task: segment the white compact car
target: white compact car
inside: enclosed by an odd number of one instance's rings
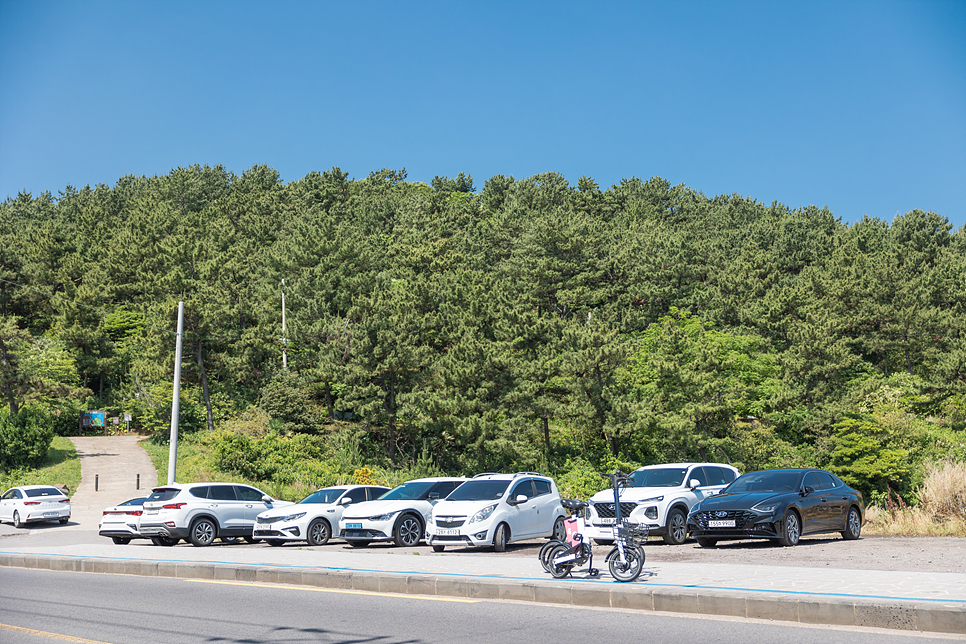
[[[521,472],[514,474],[481,474],[466,482],[433,508],[426,530],[426,539],[436,552],[442,552],[447,545],[490,546],[497,552],[504,552],[508,543],[537,538],[555,538],[562,541],[566,537],[564,520],[567,515],[553,479],[531,472]]]
[[[439,499],[444,498],[468,479],[463,478],[445,477],[410,480],[394,488],[377,500],[350,506],[344,513],[339,523],[339,536],[355,547],[364,547],[375,541],[391,541],[400,546],[414,546],[422,539],[430,512]]]
[[[294,505],[277,508],[263,512],[257,516],[253,534],[254,539],[265,540],[269,545],[278,546],[287,541],[304,541],[313,546],[325,545],[338,527],[338,523],[347,507],[351,505],[377,499],[390,489],[382,486],[339,486],[320,489]]]
[[[99,527],[99,536],[110,537],[116,545],[127,545],[132,539],[140,537],[138,526],[142,512],[142,506],[147,497],[137,497],[108,508],[103,511]]]
[[[26,485],[8,489],[0,498],[0,522],[5,521],[11,522],[18,529],[31,522],[58,521],[62,524],[66,524],[70,520],[71,510],[70,499],[55,487],[48,485]]]
[[[290,502],[277,501],[255,488],[246,485],[227,483],[204,483],[182,484],[176,483],[155,488],[144,503],[138,531],[142,536],[150,538],[155,545],[169,546],[174,545],[181,539],[186,539],[196,546],[208,546],[217,538],[228,541],[241,536],[252,542],[253,527],[258,514],[278,506],[294,505]]]
[[[665,542],[671,545],[680,545],[687,539],[687,517],[691,508],[698,502],[715,494],[737,478],[740,473],[730,465],[711,463],[675,463],[642,467],[631,474],[634,484],[620,491],[620,504],[622,517],[647,526],[650,534],[662,536]],[[610,544],[614,541],[613,528],[615,513],[613,490],[609,488],[594,495],[590,500],[584,534],[601,544]]]

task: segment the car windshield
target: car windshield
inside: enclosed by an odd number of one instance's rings
[[[416,500],[424,498],[425,494],[437,483],[433,481],[426,481],[422,482],[408,482],[398,486],[381,496],[378,500]]]
[[[678,487],[683,485],[685,475],[688,468],[658,468],[656,469],[650,469],[638,470],[632,473],[631,477],[634,483],[631,487]]]
[[[778,471],[755,472],[742,475],[722,491],[722,493],[733,494],[752,492],[794,492],[800,489],[800,480],[803,473],[796,471]]]
[[[495,500],[502,497],[510,482],[509,480],[472,480],[464,483],[454,490],[446,499],[453,501]]]
[[[26,497],[58,496],[64,496],[61,492],[55,488],[51,487],[45,487],[43,488],[25,489]]]
[[[335,503],[338,499],[346,490],[346,488],[327,488],[318,491],[306,497],[298,502],[303,504],[307,503],[312,504],[330,504]]]

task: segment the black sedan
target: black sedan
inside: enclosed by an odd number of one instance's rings
[[[701,547],[714,547],[719,540],[733,539],[766,538],[785,546],[795,546],[802,535],[835,532],[840,532],[845,540],[854,540],[859,538],[864,517],[864,506],[861,492],[855,490],[827,471],[815,469],[785,469],[753,472],[742,475],[716,495],[706,498],[693,507],[688,517],[688,530]]]

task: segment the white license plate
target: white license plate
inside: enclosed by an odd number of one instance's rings
[[[360,523],[346,523],[346,528],[349,529],[360,529],[362,528],[362,524]]]
[[[54,517],[59,516],[59,513],[57,512],[45,512],[43,513],[45,517]]]
[[[736,525],[734,520],[711,520],[708,524],[710,528],[734,528]]]
[[[597,525],[614,525],[616,522],[616,518],[600,518],[599,520],[599,524]]]
[[[156,515],[160,512],[159,511],[158,509],[149,509],[144,511],[144,514],[149,515]]]
[[[436,532],[439,535],[458,535],[460,530],[456,529],[440,529],[438,528]]]

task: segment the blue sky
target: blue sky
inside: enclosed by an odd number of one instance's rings
[[[867,215],[887,220],[915,208],[939,212],[958,227],[966,223],[966,1],[863,2],[329,2],[89,2],[0,0],[0,198],[115,182],[124,174],[154,175],[192,164],[220,164],[239,174],[257,163],[275,167],[286,182],[336,166],[358,179],[379,168],[407,169],[410,181],[471,173],[478,188],[496,173],[520,178],[552,170],[574,183],[588,175],[605,188],[625,178],[660,176],[708,194],[734,193],[790,206],[825,205],[846,223]]]

